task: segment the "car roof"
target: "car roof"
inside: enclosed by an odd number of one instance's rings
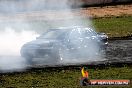
[[[91,28],[83,26],[73,26],[71,27],[61,27],[50,29],[47,31],[51,31],[64,30],[68,30],[81,28],[85,29],[89,29],[93,30]]]

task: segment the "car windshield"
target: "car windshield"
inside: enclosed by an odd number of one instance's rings
[[[60,38],[64,37],[64,35],[69,33],[70,35],[68,36],[72,36],[71,35],[75,37],[80,37],[78,36],[85,37],[90,36],[88,37],[97,35],[95,31],[91,29],[87,28],[84,28],[84,30],[82,29],[77,30],[79,29],[72,29],[74,30],[70,29],[72,30],[66,29],[68,30],[64,29],[66,30],[61,29],[57,29],[56,31],[56,29],[52,30],[50,30],[47,32],[43,34],[39,37],[37,38],[49,38],[53,39]]]

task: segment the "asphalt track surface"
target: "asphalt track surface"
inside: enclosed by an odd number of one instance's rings
[[[109,41],[109,42],[108,46],[106,50],[106,54],[105,57],[107,62],[112,63],[132,63],[132,40],[113,40]]]

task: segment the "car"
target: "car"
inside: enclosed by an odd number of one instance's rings
[[[50,29],[45,33],[44,33],[38,37],[34,40],[23,45],[20,52],[22,57],[24,57],[30,65],[35,64],[35,61],[33,61],[33,58],[37,59],[41,59],[40,58],[44,60],[44,63],[49,64],[57,64],[63,62],[63,58],[66,57],[72,57],[77,56],[74,58],[78,58],[81,57],[80,53],[81,54],[84,50],[86,51],[82,53],[85,55],[81,55],[83,56],[88,55],[90,52],[88,54],[87,51],[87,46],[89,50],[91,49],[91,53],[93,53],[92,50],[93,50],[92,47],[94,47],[94,49],[98,48],[98,46],[105,47],[108,45],[108,36],[104,33],[96,33],[93,29],[86,27],[75,26],[73,27],[62,27],[54,29]],[[77,52],[80,51],[82,52]],[[95,50],[94,52],[96,52]]]

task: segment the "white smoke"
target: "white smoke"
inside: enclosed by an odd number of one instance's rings
[[[6,27],[4,31],[0,31],[0,70],[5,71],[14,71],[14,70],[16,71],[21,70],[25,68],[26,68],[27,63],[24,57],[23,59],[20,54],[20,50],[23,44],[24,44],[32,40],[37,39],[35,38],[39,35],[37,34],[33,31],[24,31],[24,30],[20,32],[16,32],[15,30],[10,27]]]
[[[27,63],[25,59],[19,56],[11,56],[13,55],[9,56],[7,55],[5,56],[0,56],[0,72],[8,72],[21,71],[26,69],[27,67]]]
[[[0,47],[0,57],[2,55],[6,56],[4,55],[19,55],[20,57],[20,53],[19,52],[23,44],[25,44],[25,43],[30,41],[34,39],[36,39],[37,34],[35,32],[31,31],[25,31],[19,32],[15,32],[15,30],[9,27],[8,27],[4,30],[6,31],[0,31],[0,42],[1,40]]]
[[[26,67],[26,60],[20,56],[20,50],[23,44],[24,44],[35,39],[38,35],[36,32],[45,32],[46,28],[68,27],[77,26],[84,26],[88,28],[92,28],[94,31],[94,28],[91,22],[88,17],[86,17],[81,13],[80,9],[73,9],[75,3],[77,7],[82,4],[81,0],[0,0],[0,19],[2,19],[0,22],[4,24],[0,24],[0,29],[1,27],[0,34],[0,70],[7,70],[12,71],[16,69],[22,69]],[[94,59],[83,59],[83,60],[77,57],[78,56],[81,55],[87,57],[87,54],[91,57],[95,55],[94,51],[98,53],[98,49],[99,47],[94,43],[90,41],[86,41],[82,43],[87,43],[91,44],[90,48],[87,48],[81,49],[75,54],[77,55],[73,60],[69,59],[73,56],[71,55],[67,55],[67,52],[64,52],[66,56],[64,57],[68,58],[64,60],[64,63],[70,62],[73,63],[92,61]],[[79,38],[80,36],[78,34],[78,30],[76,30],[74,34],[71,36],[69,36],[72,42],[72,37],[74,37]],[[84,45],[79,43],[81,42],[76,42],[73,44],[77,47],[83,46]],[[9,24],[5,24],[4,25],[5,19],[10,22],[6,22]],[[97,59],[95,58],[94,58],[95,61]],[[32,22],[36,21],[36,23]],[[37,22],[36,20],[38,17]],[[15,22],[12,21],[17,21]]]
[[[62,0],[64,1],[60,0],[0,0],[0,10],[2,13],[11,14],[22,12],[27,12],[36,11],[51,10],[60,10],[67,9],[71,9],[71,7],[77,7],[81,5],[82,4],[81,0]]]

